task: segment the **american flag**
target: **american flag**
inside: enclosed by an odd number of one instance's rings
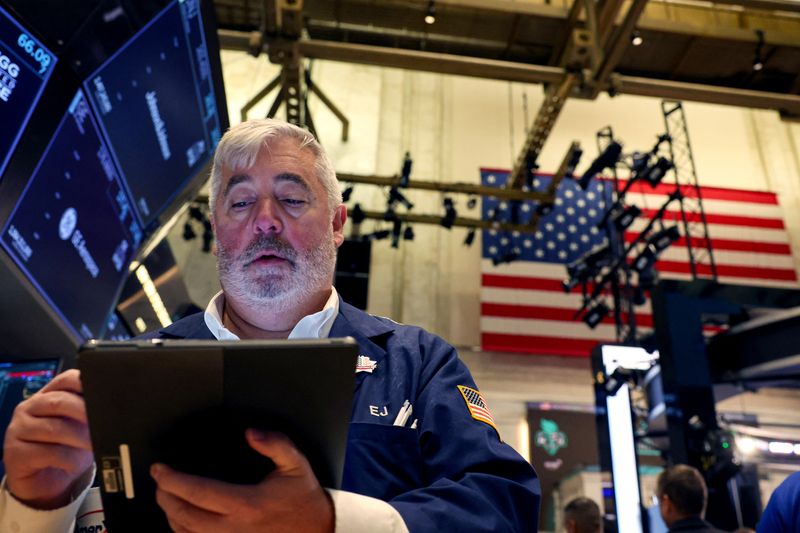
[[[567,276],[565,266],[604,241],[605,234],[594,227],[611,201],[613,181],[593,180],[585,192],[572,180],[566,179],[559,186],[555,208],[540,220],[536,234],[484,230],[482,243],[481,344],[484,350],[580,356],[588,356],[596,343],[615,341],[613,318],[608,316],[595,330],[573,316],[583,303],[579,286],[567,295],[560,284]],[[701,194],[719,280],[723,283],[797,288],[798,280],[778,198],[775,193],[708,187],[701,187]],[[644,182],[635,182],[627,193],[626,202],[635,204],[642,209],[642,215],[626,230],[625,239],[629,242],[635,238],[676,187],[665,182],[654,188]],[[656,267],[662,279],[691,279],[691,273],[685,239],[681,238],[661,254]],[[484,198],[481,212],[484,218],[510,222],[512,204],[493,198]],[[506,182],[509,170],[481,169],[483,185],[498,187]],[[636,309],[637,323],[643,333],[653,326],[649,303]],[[683,235],[679,202],[672,202],[664,217],[665,225],[678,224]],[[518,208],[517,223],[528,224],[536,204],[522,203]],[[538,174],[532,183],[536,190],[545,190],[551,177]],[[517,258],[509,263],[494,264],[493,259],[509,254]]]
[[[493,427],[499,433],[492,416],[485,401],[479,391],[462,385],[458,385],[458,388],[461,393],[472,416],[475,419],[486,423]]]

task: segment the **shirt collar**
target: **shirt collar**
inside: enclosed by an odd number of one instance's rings
[[[335,319],[339,312],[339,298],[336,289],[332,286],[330,295],[322,310],[304,317],[297,323],[288,336],[289,339],[302,339],[327,338],[333,325]],[[219,340],[239,340],[239,337],[223,325],[222,312],[224,305],[224,293],[220,290],[210,301],[204,313],[205,324],[211,332],[213,336]]]

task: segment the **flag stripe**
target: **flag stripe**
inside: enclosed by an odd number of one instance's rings
[[[577,339],[573,338],[531,335],[517,335],[483,332],[481,336],[481,345],[484,350],[497,351],[561,355],[587,357],[598,343],[605,342],[613,342],[613,338]]]
[[[714,187],[702,187],[700,195],[704,204],[709,201],[717,200],[728,201],[744,202],[752,204],[771,205],[778,205],[777,196],[775,193],[737,189],[729,189]],[[660,195],[667,196],[673,193],[675,189],[674,183],[661,183],[654,188],[647,183],[639,181],[633,184],[627,194]],[[695,198],[696,194],[693,187],[681,186],[681,192],[690,198]],[[622,190],[627,182],[626,180],[619,180],[619,189]]]
[[[691,242],[693,248],[706,248],[709,240],[713,243],[713,251],[723,250],[757,252],[767,254],[775,254],[784,255],[791,254],[791,249],[788,244],[782,243],[774,243],[715,238],[713,240],[697,237],[692,237]],[[625,232],[625,241],[628,243],[634,242],[640,234],[632,232]],[[687,242],[686,237],[682,237],[671,245],[674,247],[681,247],[686,248]]]
[[[785,229],[783,220],[778,218],[770,218],[712,213],[705,213],[705,219],[707,224],[731,225],[737,226],[756,227],[776,229]],[[663,216],[663,220],[682,222],[683,219],[680,210],[666,210]],[[658,209],[642,208],[642,216],[650,219],[657,213]],[[701,222],[699,215],[692,214],[686,217],[688,222]]]
[[[488,303],[481,303],[481,316],[497,317],[520,318],[526,318],[561,321],[571,321],[576,320],[574,316],[579,306],[568,309],[556,307],[521,305]],[[652,316],[648,314],[642,314],[636,313],[637,324],[646,327],[652,327]],[[613,318],[609,316],[603,320],[603,323],[614,324]],[[623,321],[627,321],[627,314],[623,312]]]

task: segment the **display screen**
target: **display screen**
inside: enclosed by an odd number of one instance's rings
[[[186,182],[206,164],[221,134],[210,66],[198,0],[176,1],[172,2],[85,81],[84,86],[131,198],[140,221],[144,227],[155,219]]]
[[[56,57],[9,15],[9,13],[0,6],[0,177],[3,172],[56,63]]]
[[[55,375],[60,361],[54,360],[19,362],[6,362],[0,361],[0,453],[1,455],[6,429],[9,424],[15,408],[20,402],[28,398],[47,384]],[[0,463],[0,477],[5,475],[4,465]]]
[[[108,147],[102,138],[82,91],[78,91],[32,175],[25,190],[0,235],[0,243],[56,311],[82,339],[97,338],[105,328],[120,287],[127,274],[128,265],[142,238],[142,230],[134,215]]]

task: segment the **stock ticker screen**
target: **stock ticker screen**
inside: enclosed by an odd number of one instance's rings
[[[1,176],[56,63],[56,57],[36,39],[4,9],[0,6],[0,118],[0,176]]]
[[[5,432],[17,404],[31,396],[47,384],[56,374],[59,362],[57,359],[49,360],[17,362],[0,361],[0,454],[1,456]],[[0,463],[0,477],[5,476],[4,465]]]
[[[128,266],[142,238],[142,231],[123,187],[108,146],[101,136],[83,92],[78,90],[0,235],[0,243],[57,313],[83,339],[98,338],[106,328],[120,287],[126,276]]]
[[[174,197],[184,183],[201,170],[208,160],[221,135],[221,131],[199,3],[195,0],[174,0],[84,82],[84,86],[126,187],[133,201],[135,211],[142,226],[146,227]]]

